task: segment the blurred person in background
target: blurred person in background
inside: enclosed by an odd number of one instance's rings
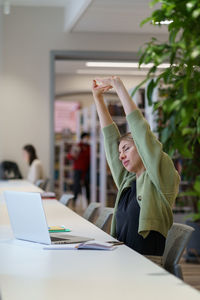
[[[33,145],[28,144],[23,147],[23,155],[24,159],[27,163],[29,165],[29,169],[27,177],[27,180],[34,184],[39,180],[42,179],[44,179],[44,175],[43,168],[41,161],[38,159],[37,155],[36,150]]]
[[[89,144],[90,134],[86,132],[82,132],[80,142],[77,144],[72,146],[70,151],[67,156],[68,159],[73,160],[73,167],[74,171],[73,182],[74,202],[74,206],[79,193],[80,195],[83,187],[85,187],[86,191],[86,197],[89,205],[90,199],[90,146]]]

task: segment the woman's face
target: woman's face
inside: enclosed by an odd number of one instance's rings
[[[85,136],[84,139],[83,137],[81,141],[86,144],[89,144],[89,140],[90,140],[89,136]]]
[[[23,157],[25,161],[29,164],[29,153],[25,150],[23,150]]]
[[[124,140],[121,141],[119,145],[119,158],[121,161],[126,170],[130,172],[137,173],[142,168],[144,168],[144,166],[141,159],[139,155],[136,147],[134,141],[124,139]]]

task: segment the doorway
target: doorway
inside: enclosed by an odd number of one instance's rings
[[[55,112],[55,100],[60,107],[60,111],[64,110],[63,103],[67,110],[67,103],[71,106],[73,111],[73,105],[78,109],[76,117],[82,120],[82,128],[76,124],[75,117],[71,125],[71,140],[77,141],[80,137],[81,129],[85,131],[90,131],[92,136],[91,152],[92,152],[91,162],[93,166],[91,173],[91,197],[92,201],[100,201],[104,205],[113,205],[106,202],[106,186],[110,183],[110,191],[114,195],[116,191],[113,189],[111,181],[106,183],[105,179],[108,177],[106,173],[107,169],[103,147],[103,143],[98,143],[96,134],[99,128],[95,110],[91,91],[91,85],[92,79],[96,76],[107,76],[115,74],[126,78],[128,89],[132,88],[142,81],[147,71],[142,70],[140,71],[126,66],[117,68],[112,66],[108,67],[99,66],[91,68],[87,68],[86,64],[94,62],[99,63],[105,62],[110,63],[129,63],[138,62],[138,57],[136,53],[124,52],[117,52],[63,51],[52,51],[50,60],[51,68],[50,86],[51,106],[51,147],[51,165],[52,191],[56,186],[56,182],[60,182],[59,186],[57,190],[59,195],[63,192],[71,191],[72,187],[68,178],[63,181],[61,180],[60,174],[65,174],[64,177],[68,176],[62,167],[60,172],[55,167],[58,162],[64,166],[65,154],[64,152],[68,150],[65,144],[61,145],[64,156],[58,160],[56,147]],[[87,122],[90,119],[93,125],[91,129]],[[114,95],[110,93],[111,103],[111,107]],[[113,198],[109,195],[109,199]]]

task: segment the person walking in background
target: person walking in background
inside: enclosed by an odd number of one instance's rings
[[[81,190],[83,186],[85,187],[86,191],[86,195],[88,203],[89,205],[90,199],[90,149],[89,140],[90,136],[88,132],[84,132],[81,134],[81,138],[80,143],[77,144],[72,146],[70,151],[67,156],[68,159],[73,160],[73,166],[74,172],[73,181],[74,203],[74,205],[79,194],[81,194]]]
[[[39,180],[42,179],[44,179],[44,174],[42,164],[40,160],[38,159],[36,151],[33,145],[28,144],[23,147],[23,154],[24,160],[28,163],[29,167],[28,175],[27,176],[27,180],[34,184]]]

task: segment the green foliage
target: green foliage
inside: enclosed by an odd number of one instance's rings
[[[168,30],[168,40],[165,42],[160,42],[155,38],[145,44],[140,51],[140,58],[139,65],[144,64],[153,63],[153,67],[149,71],[144,82],[151,79],[147,89],[147,95],[149,103],[154,105],[154,109],[158,111],[158,129],[161,141],[164,145],[164,150],[171,155],[178,152],[182,157],[188,159],[185,168],[185,178],[193,182],[195,181],[200,172],[200,25],[200,0],[153,0],[151,6],[160,3],[161,7],[153,12],[151,16],[143,21],[141,25],[150,22],[152,26],[167,26]],[[159,87],[161,97],[158,102],[153,104],[152,97],[153,91],[155,87]],[[169,63],[169,67],[165,69],[157,76],[158,66],[163,63]],[[160,23],[167,20],[172,22],[168,25],[161,25]]]
[[[196,199],[196,213],[194,213],[190,214],[186,217],[192,219],[192,221],[199,221],[200,219],[200,175],[198,176],[197,176],[193,186],[192,189],[187,191],[180,194],[182,196],[190,196]]]

